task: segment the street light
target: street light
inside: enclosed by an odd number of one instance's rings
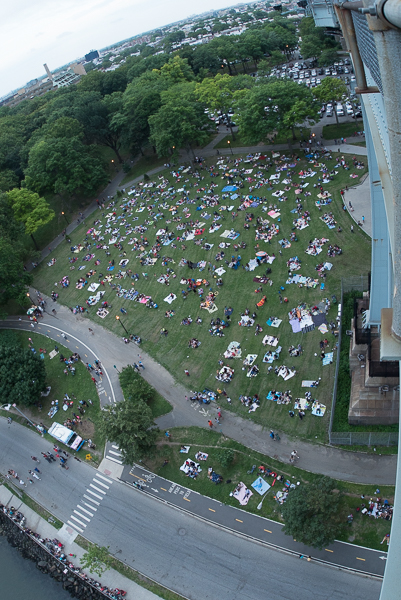
[[[62,211],[61,213],[64,217],[67,223],[68,225],[69,223],[69,222],[64,212]]]
[[[34,298],[31,298],[29,293],[25,294],[27,295],[27,297],[32,303],[36,305],[36,304],[33,299]]]
[[[227,141],[227,142],[229,146],[232,156],[233,155],[233,151],[232,149],[230,140]]]
[[[118,322],[120,322],[120,323],[124,329],[127,335],[129,335],[127,330],[126,328],[120,319],[120,318],[117,314],[116,317],[115,317]]]

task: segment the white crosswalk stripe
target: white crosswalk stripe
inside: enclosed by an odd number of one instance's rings
[[[79,527],[74,523],[73,523],[69,520],[67,520],[67,523],[75,529],[81,533],[84,533],[84,530]]]
[[[96,484],[101,486],[107,489],[110,489],[110,486],[107,485],[97,479],[94,478],[93,480]],[[105,493],[104,491],[103,493]]]
[[[115,458],[108,455],[106,457],[107,459],[112,461],[114,462],[122,465],[123,463],[123,462]]]
[[[84,530],[77,526],[74,522],[75,521],[85,528],[86,528],[97,509],[94,505],[100,506],[100,502],[114,481],[98,473],[97,472],[92,481],[98,485],[90,484],[86,491],[90,496],[83,494],[83,498],[87,499],[91,504],[88,503],[82,500],[82,504],[88,508],[84,508],[79,503],[70,518],[73,521],[66,521],[78,531],[82,533]],[[96,490],[99,494],[93,491],[89,488]],[[99,500],[95,500],[92,496],[93,496]],[[103,482],[107,482],[109,485]]]
[[[116,452],[112,450],[109,450],[109,453],[116,456],[122,456],[120,452]]]
[[[87,525],[74,516],[72,514],[71,519],[72,519],[76,521],[82,525],[84,527],[88,526]]]
[[[82,511],[91,516],[92,517],[95,515],[89,511],[81,506],[79,505],[77,505],[77,508]]]
[[[84,515],[82,515],[79,511],[75,510],[74,509],[74,514],[76,514],[81,518],[89,522],[90,522],[90,519]]]

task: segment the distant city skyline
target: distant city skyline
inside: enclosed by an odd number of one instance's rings
[[[4,4],[0,10],[1,28],[0,45],[2,60],[0,67],[0,98],[13,90],[21,88],[28,82],[44,74],[43,64],[47,63],[51,71],[82,57],[92,49],[100,49],[137,35],[204,12],[225,8],[238,4],[233,0],[204,0],[199,3],[192,0],[111,0],[64,0],[60,3],[55,3],[48,0],[39,0],[33,3],[26,0],[16,0],[10,4]]]

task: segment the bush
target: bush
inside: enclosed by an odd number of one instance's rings
[[[235,455],[233,450],[231,449],[223,449],[217,453],[217,458],[220,463],[222,467],[226,468],[227,467],[233,462]]]

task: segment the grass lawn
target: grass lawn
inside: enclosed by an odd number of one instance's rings
[[[166,443],[164,433],[160,433],[158,444],[153,455],[143,460],[143,464],[159,475],[188,488],[232,506],[239,507],[238,501],[229,494],[241,480],[249,489],[258,476],[258,467],[262,465],[283,477],[283,481],[305,485],[321,477],[288,464],[285,464],[255,452],[242,445],[216,432],[194,428],[170,428],[171,440]],[[341,513],[346,524],[348,514],[353,513],[354,523],[345,529],[340,539],[376,549],[386,550],[387,546],[379,543],[390,530],[390,522],[383,519],[372,519],[355,511],[362,503],[369,504],[369,498],[375,496],[375,487],[338,481],[335,488],[343,493],[341,504]],[[282,523],[280,506],[274,498],[275,492],[283,490],[283,484],[277,480],[275,484],[267,494],[260,510],[256,509],[262,497],[255,492],[247,504],[242,509]],[[200,463],[202,471],[196,480],[185,476],[179,469],[187,457],[193,459],[199,450],[208,454],[208,460]],[[394,486],[382,486],[380,490],[380,497],[393,504]],[[209,467],[222,476],[224,482],[217,486],[207,478],[207,472]],[[224,451],[231,451],[233,459],[229,466],[224,466]],[[180,445],[191,445],[188,455],[179,453]],[[256,464],[256,470],[251,474],[247,472]],[[272,485],[273,478],[267,476],[266,481]],[[162,468],[164,460],[169,460],[168,464]],[[361,499],[361,495],[365,495],[365,499]],[[231,483],[225,483],[229,478]]]
[[[241,138],[238,133],[235,133],[235,140],[233,140],[231,134],[226,135],[215,147],[216,149],[225,148],[229,148],[230,145],[234,148],[241,147],[245,147],[249,146],[249,143],[245,143]],[[287,130],[289,131],[284,131],[277,134],[274,140],[267,138],[254,145],[265,145],[289,143],[293,142],[292,130]],[[296,141],[305,138],[305,139],[309,136],[310,132],[310,128],[295,128]],[[227,142],[230,141],[230,144]]]
[[[120,185],[123,186],[125,185],[137,177],[138,177],[157,167],[162,166],[169,160],[164,157],[159,157],[154,153],[148,155],[142,156],[131,168],[122,181]]]
[[[55,342],[40,334],[19,331],[14,333],[24,348],[33,347],[38,354],[40,348],[45,349],[44,359],[46,368],[46,385],[52,387],[49,396],[41,398],[40,403],[29,407],[19,406],[23,413],[35,423],[42,423],[47,430],[54,421],[62,423],[68,418],[73,419],[73,412],[79,415],[78,406],[78,401],[91,399],[93,404],[85,408],[86,412],[82,417],[82,423],[75,428],[78,434],[85,439],[91,438],[97,447],[95,451],[91,451],[93,458],[102,459],[104,442],[96,433],[94,424],[100,413],[100,403],[95,386],[84,364],[78,361],[74,364],[77,373],[73,376],[64,374],[64,363],[60,362],[59,357],[61,353],[66,357],[70,356],[70,351],[58,343],[59,355],[50,360],[49,354],[54,348]],[[59,411],[52,419],[48,415],[52,401],[59,400]],[[74,404],[66,411],[62,410],[64,394],[68,393]],[[54,438],[48,435],[48,439],[54,442]],[[11,415],[17,420],[18,415]],[[33,342],[28,342],[30,337]]]
[[[232,399],[231,409],[266,426],[306,439],[325,441],[330,411],[335,363],[321,367],[319,342],[327,336],[330,350],[335,348],[336,339],[328,333],[323,336],[317,328],[307,334],[293,333],[288,321],[288,311],[303,303],[313,306],[334,294],[339,298],[341,277],[366,274],[370,267],[370,239],[360,230],[350,233],[351,218],[342,208],[340,191],[346,184],[357,183],[366,170],[336,168],[338,173],[330,183],[324,186],[332,195],[333,201],[328,207],[343,232],[328,228],[320,218],[324,212],[315,207],[316,192],[313,185],[320,173],[311,182],[308,188],[313,194],[309,197],[299,196],[304,210],[310,211],[310,226],[296,232],[296,239],[280,254],[278,241],[292,234],[296,194],[293,187],[287,193],[287,202],[279,202],[265,186],[249,192],[249,185],[255,186],[257,172],[267,178],[277,170],[271,159],[243,164],[241,158],[226,157],[226,169],[221,170],[214,164],[215,156],[198,169],[200,181],[188,173],[177,178],[167,171],[168,182],[164,191],[168,208],[158,208],[159,196],[154,192],[162,180],[155,176],[155,185],[143,191],[131,213],[124,199],[95,217],[102,221],[95,226],[104,232],[106,215],[115,211],[117,219],[125,218],[132,227],[141,226],[143,232],[123,231],[121,240],[129,262],[126,269],[139,274],[139,281],[130,280],[130,274],[116,279],[124,254],[109,241],[112,236],[111,229],[104,233],[104,243],[109,246],[110,257],[101,249],[97,249],[90,235],[86,235],[94,220],[80,225],[71,235],[71,244],[62,244],[51,253],[58,261],[50,268],[45,261],[34,272],[34,284],[41,292],[50,294],[56,282],[68,275],[72,284],[66,288],[58,286],[59,301],[67,306],[84,305],[91,293],[86,289],[76,289],[76,281],[92,269],[97,273],[84,278],[88,285],[111,275],[111,285],[119,285],[126,290],[135,289],[159,304],[157,311],[118,295],[107,282],[98,289],[105,292],[104,300],[111,304],[108,315],[103,319],[96,314],[100,304],[89,308],[89,317],[121,336],[123,330],[114,317],[118,314],[129,332],[142,336],[142,348],[169,370],[177,380],[195,390],[223,386],[215,378],[218,362],[231,341],[241,343],[242,360],[226,361],[236,372],[227,389]],[[291,390],[293,399],[306,396],[301,384],[303,379],[314,380],[322,379],[312,396],[328,406],[324,418],[315,418],[309,413],[302,421],[288,416],[289,407],[265,399],[270,390]],[[140,262],[155,242],[157,230],[166,226],[173,230],[191,220],[199,219],[204,224],[205,232],[191,241],[178,241],[160,248],[159,254],[172,260],[158,260],[154,266],[142,266]],[[263,347],[262,340],[265,334],[278,336],[282,352],[273,365],[295,367],[297,374],[288,382],[268,371],[261,358],[273,347]],[[276,256],[271,268],[273,285],[264,285],[262,293],[254,293],[259,284],[253,281],[254,276],[265,274],[267,264],[259,266],[251,273],[243,268],[260,249]],[[241,168],[253,168],[252,181],[238,180],[238,185],[246,185],[237,192],[243,197],[233,201],[226,194],[222,199],[221,190],[228,182],[222,174],[237,165]],[[211,314],[200,308],[200,295],[190,292],[185,299],[182,293],[187,287],[180,278],[199,278],[204,300],[211,287],[218,294],[215,301],[218,311]],[[297,274],[319,279],[315,289],[286,284],[288,273],[287,260],[297,255],[303,264]],[[255,223],[257,216],[279,225],[280,231],[269,244],[263,241],[255,248]],[[325,237],[342,248],[343,253],[330,259],[327,255],[327,243],[317,257],[305,253],[308,243],[315,238]],[[211,336],[209,330],[211,319],[224,319],[224,306],[231,306],[233,310],[230,328],[224,329],[224,337]],[[237,209],[248,192],[261,199],[259,206],[240,211],[235,218],[221,206],[232,204]],[[262,326],[263,333],[255,337],[255,328],[238,327],[238,320],[246,308],[257,313],[256,322]],[[249,414],[239,401],[239,394],[260,395],[261,408]],[[256,354],[260,375],[249,379],[241,361],[249,354]],[[219,194],[221,205],[207,210],[201,199],[211,184],[218,186],[210,193]],[[333,264],[322,290],[316,265],[327,260]],[[86,241],[92,245],[87,250],[96,257],[84,262],[85,251],[73,253],[69,247]],[[183,257],[191,262],[206,261],[206,268],[202,271],[178,265]],[[147,237],[150,246],[134,251],[129,239]],[[212,265],[225,268],[222,287],[217,287]],[[136,207],[149,201],[163,216],[156,220],[148,210]],[[214,210],[220,218],[221,231],[209,233]],[[220,237],[221,233],[232,228],[240,234],[236,242]],[[242,258],[238,270],[228,268],[225,261],[240,254]],[[288,347],[302,344],[302,357],[289,357]],[[221,262],[215,259],[222,241],[230,243]],[[279,328],[268,327],[265,323],[271,315],[283,320]],[[266,211],[275,204],[281,212],[280,220],[269,217]],[[167,266],[171,269],[168,287],[156,281],[162,274],[166,276]],[[310,166],[301,152],[294,171]],[[332,305],[327,316],[328,323],[337,317],[337,305]],[[189,348],[188,341],[195,337],[202,343],[197,349]],[[162,300],[172,292],[178,298],[170,305]],[[249,229],[244,228],[245,213],[253,214]],[[331,170],[336,164],[334,155],[325,161]],[[183,185],[187,189],[190,201],[181,200]],[[255,309],[263,294],[267,296],[265,306]],[[167,308],[176,312],[171,319],[164,318]],[[107,273],[108,263],[112,258],[115,262],[114,270]],[[178,202],[174,218],[167,209]],[[191,325],[179,324],[190,315],[193,320]],[[159,335],[163,327],[169,332],[167,337]],[[289,303],[279,303],[279,292]],[[242,242],[247,245],[245,249],[233,246]],[[210,176],[209,165],[218,176]],[[211,249],[204,248],[206,242],[214,245]],[[201,325],[195,323],[197,316],[203,320]],[[211,216],[209,221],[201,216],[206,213]],[[184,369],[189,369],[190,377],[185,376]],[[128,312],[121,315],[121,306]],[[352,172],[358,178],[349,179]],[[73,265],[68,259],[78,259]],[[93,265],[98,258],[101,265]]]
[[[341,123],[337,126],[337,124],[335,123],[328,125],[323,126],[323,138],[328,140],[333,139],[353,137],[354,133],[358,131],[363,131],[363,121],[361,120],[351,122]]]

